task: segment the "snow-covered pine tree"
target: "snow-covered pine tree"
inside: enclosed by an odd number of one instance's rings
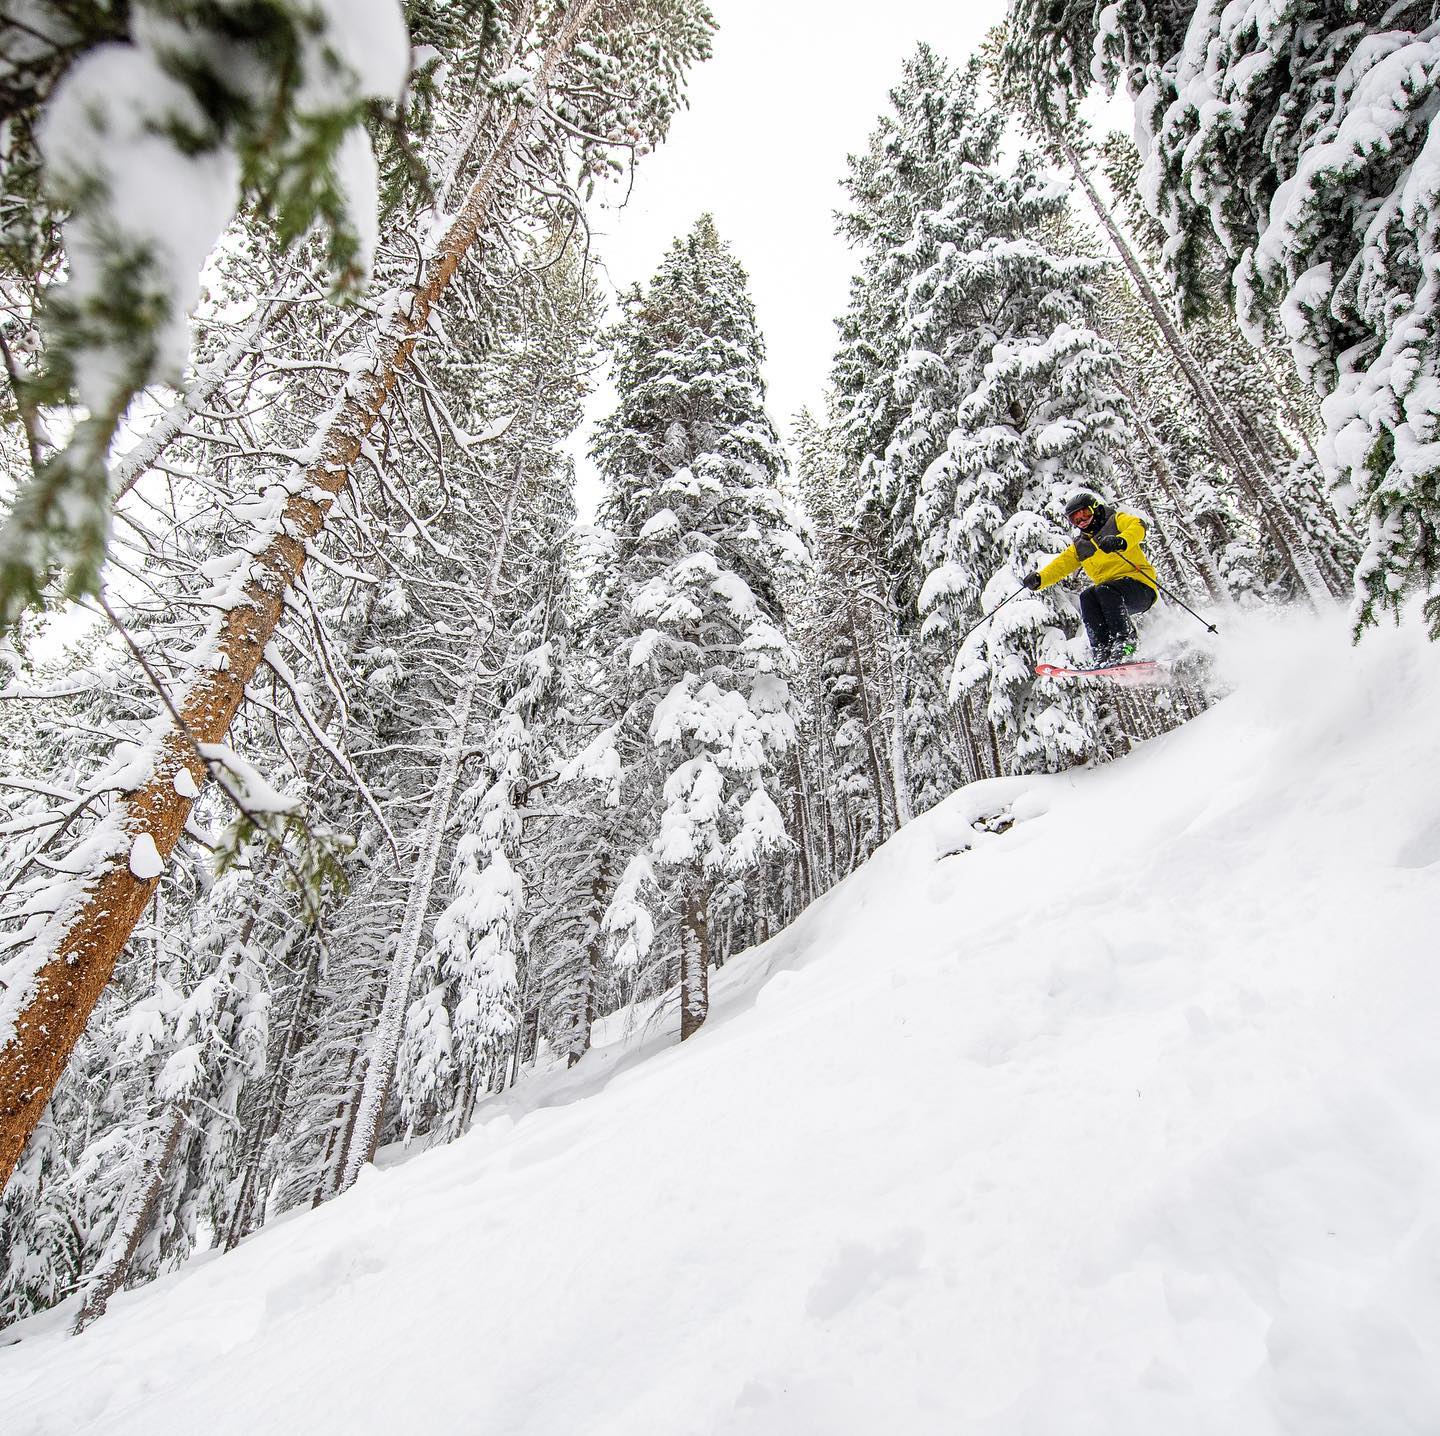
[[[617,407],[600,425],[593,449],[607,488],[600,515],[614,542],[602,581],[615,618],[608,634],[607,675],[619,717],[584,756],[587,769],[608,774],[641,830],[642,845],[630,854],[606,915],[611,934],[639,961],[659,930],[676,935],[682,1039],[695,1033],[707,1013],[711,894],[721,882],[750,878],[758,883],[790,847],[783,820],[787,761],[796,736],[788,678],[794,666],[779,600],[784,578],[805,557],[798,516],[778,488],[784,457],[764,407],[763,346],[741,266],[704,215],[689,234],[675,241],[646,290],[630,294],[615,336]]]
[[[492,687],[498,712],[478,728],[479,772],[456,802],[459,829],[443,909],[434,920],[432,942],[416,970],[397,1080],[399,1116],[406,1132],[435,1129],[448,1138],[462,1131],[485,1087],[503,1078],[516,1051],[529,963],[533,920],[529,894],[543,883],[551,852],[534,830],[531,791],[556,777],[556,699],[562,681],[568,528],[573,518],[571,461],[553,449],[548,454],[552,494],[532,497],[522,544],[527,550],[513,559],[516,590],[540,595],[510,628],[495,666]],[[555,423],[579,419],[575,406],[550,406]]]
[[[504,1055],[508,1057],[517,1025],[526,887],[519,867],[523,822],[520,809],[533,776],[531,710],[554,672],[544,643],[508,657],[512,683],[523,674],[521,691],[511,694],[485,750],[481,777],[456,799],[461,830],[450,871],[449,900],[434,922],[432,942],[417,966],[397,1075],[398,1100],[407,1135],[428,1130],[454,1135],[464,1128],[477,1096]]]
[[[888,562],[902,586],[901,603],[912,603],[923,577],[912,523],[919,478],[931,456],[942,449],[958,394],[948,403],[943,390],[952,386],[940,348],[923,352],[907,332],[906,311],[914,278],[935,254],[923,217],[940,210],[957,172],[997,147],[1003,122],[980,104],[976,68],[956,72],[933,48],[921,43],[907,61],[863,153],[850,156],[844,186],[849,203],[837,220],[840,233],[860,258],[847,312],[838,322],[841,340],[831,373],[836,432],[861,482],[863,499],[881,524]]]
[[[987,60],[997,90],[1047,156],[1067,168],[1100,225],[1174,365],[1184,379],[1216,453],[1263,528],[1297,591],[1318,608],[1332,596],[1306,530],[1286,505],[1279,477],[1284,467],[1269,450],[1270,423],[1262,425],[1266,437],[1259,436],[1245,409],[1235,410],[1218,390],[1212,365],[1196,352],[1191,337],[1182,331],[1178,306],[1191,318],[1200,317],[1202,305],[1175,306],[1161,288],[1096,185],[1097,151],[1086,123],[1072,112],[1063,117],[1036,99],[1035,88],[1037,56],[1009,44],[1003,26],[987,39]]]
[[[642,843],[630,811],[621,806],[614,772],[603,772],[587,764],[596,734],[608,734],[618,718],[623,697],[609,684],[609,659],[615,643],[614,612],[605,605],[603,574],[608,562],[581,542],[572,579],[573,639],[562,699],[562,762],[557,786],[550,789],[553,820],[546,827],[541,859],[546,891],[542,901],[549,916],[541,933],[551,996],[546,1016],[552,1043],[573,1066],[590,1050],[595,1021],[623,1003],[606,918],[626,857]],[[598,752],[613,760],[614,748],[602,741]],[[612,546],[602,540],[600,547],[608,556]],[[633,963],[622,976],[633,976]]]
[[[943,242],[930,227],[958,174],[996,151],[1003,122],[979,95],[977,66],[956,71],[931,47],[921,44],[908,60],[863,154],[851,156],[845,186],[850,205],[839,216],[839,230],[858,254],[847,313],[838,321],[841,340],[831,374],[836,428],[848,460],[860,478],[863,525],[857,532],[890,576],[886,595],[897,637],[888,690],[875,695],[875,702],[893,716],[890,754],[897,819],[901,823],[963,781],[967,768],[937,665],[919,646],[918,595],[926,574],[914,519],[920,478],[943,448],[964,383],[951,369],[966,338],[938,332],[933,296],[917,297],[915,285]]]

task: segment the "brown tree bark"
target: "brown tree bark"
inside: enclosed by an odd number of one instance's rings
[[[192,803],[175,791],[174,778],[184,768],[198,784],[208,776],[195,744],[223,741],[283,613],[286,594],[304,568],[307,547],[321,532],[367,438],[376,425],[440,299],[462,261],[490,221],[501,183],[522,143],[540,119],[546,84],[597,8],[598,0],[575,0],[551,42],[533,82],[537,99],[516,111],[504,125],[432,258],[374,342],[371,369],[352,375],[339,408],[324,421],[312,451],[321,456],[292,487],[281,529],[252,560],[243,600],[225,614],[216,645],[218,662],[191,686],[172,717],[150,781],[120,800],[119,830],[131,838],[148,833],[163,859],[174,851]],[[13,1037],[0,1051],[0,1188],[7,1182],[130,936],[160,880],[134,877],[122,853],[95,872],[84,901],[70,914],[17,1019]]]
[[[985,776],[979,745],[976,739],[974,728],[974,721],[970,707],[970,699],[967,692],[962,698],[958,707],[958,719],[969,770],[969,782],[981,781]]]
[[[816,897],[812,827],[810,817],[810,797],[797,743],[791,757],[794,788],[792,821],[798,837],[796,852],[805,905]]]

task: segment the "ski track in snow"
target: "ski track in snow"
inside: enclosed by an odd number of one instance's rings
[[[1046,1436],[1211,1436],[1215,1433],[1393,1436],[1440,1432],[1440,974],[1433,937],[1440,889],[1440,653],[1413,628],[1374,633],[1351,652],[1341,622],[1248,618],[1222,654],[1237,691],[1198,721],[1105,769],[975,784],[916,822],[790,928],[717,974],[713,1018],[695,1042],[673,1047],[673,1021],[611,1044],[482,1108],[474,1132],[451,1146],[367,1172],[352,1194],[112,1303],[110,1315],[79,1340],[63,1337],[64,1310],[16,1328],[20,1343],[0,1352],[0,1403],[7,1435],[412,1431],[659,1436],[828,1436],[882,1432]],[[1017,821],[998,835],[971,823],[1007,809]]]

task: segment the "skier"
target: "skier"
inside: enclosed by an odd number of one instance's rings
[[[1157,573],[1140,548],[1146,533],[1145,525],[1137,516],[1112,510],[1090,491],[1074,493],[1065,504],[1066,519],[1078,530],[1074,543],[1038,571],[1029,573],[1022,582],[1033,592],[1063,580],[1081,567],[1093,583],[1080,594],[1080,608],[1094,658],[1093,668],[1105,668],[1124,662],[1135,653],[1138,636],[1131,617],[1146,611],[1156,602],[1158,587]]]

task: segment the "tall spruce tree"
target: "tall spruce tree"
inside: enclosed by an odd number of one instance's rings
[[[831,374],[835,428],[848,463],[859,480],[862,526],[857,532],[887,576],[883,594],[898,641],[884,684],[872,690],[871,703],[889,716],[889,754],[896,821],[902,823],[963,781],[965,771],[938,664],[918,649],[919,615],[917,601],[925,573],[914,516],[920,476],[943,447],[960,391],[950,373],[944,343],[932,335],[919,342],[907,331],[916,279],[936,255],[928,218],[940,210],[957,174],[1000,140],[1001,120],[984,112],[975,66],[956,72],[934,48],[921,43],[907,61],[863,153],[850,156],[844,185],[849,205],[836,217],[840,232],[858,255],[849,306],[838,322],[840,340]]]
[[[901,603],[912,603],[922,578],[912,518],[920,474],[943,445],[958,394],[947,374],[944,336],[927,350],[914,340],[912,313],[907,333],[911,286],[934,256],[936,241],[925,221],[942,207],[953,182],[963,167],[994,155],[1004,123],[981,105],[976,68],[956,72],[934,49],[921,43],[907,62],[863,154],[850,156],[844,186],[849,202],[837,218],[840,232],[860,260],[846,314],[838,321],[841,340],[831,375],[837,434],[860,479],[864,503],[876,513],[887,559],[899,583]],[[953,389],[949,399],[941,392],[948,382]],[[950,335],[950,347],[963,341]]]
[[[805,557],[798,516],[777,486],[785,461],[764,404],[763,347],[743,270],[707,215],[671,247],[646,290],[631,294],[615,335],[617,408],[600,426],[593,451],[607,487],[600,518],[614,540],[602,577],[610,621],[601,636],[616,719],[585,755],[584,766],[605,777],[640,833],[640,845],[629,854],[605,919],[613,938],[633,962],[643,959],[659,934],[674,941],[683,1039],[695,1033],[707,1014],[712,895],[725,882],[758,880],[789,848],[783,817],[786,762],[796,736],[788,678],[795,662],[782,625],[781,582]]]

